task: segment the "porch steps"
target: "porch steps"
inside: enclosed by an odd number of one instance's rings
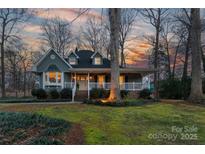
[[[84,90],[80,90],[82,91],[76,91],[75,96],[75,100],[79,101],[83,101],[84,99],[88,98],[88,91]]]

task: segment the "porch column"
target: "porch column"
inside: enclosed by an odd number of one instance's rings
[[[77,81],[76,72],[75,74],[75,88],[76,86],[76,79]]]
[[[43,89],[45,89],[45,72],[43,72],[43,83],[42,81],[43,85]]]
[[[90,74],[88,72],[88,99],[90,99],[90,82],[89,77],[90,79]]]
[[[62,72],[61,76],[62,74],[61,79],[61,86],[63,90],[64,86],[64,72]]]

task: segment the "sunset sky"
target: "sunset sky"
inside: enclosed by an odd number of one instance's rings
[[[79,9],[37,9],[36,8],[37,12],[34,18],[32,18],[29,22],[24,25],[23,32],[22,34],[27,43],[31,46],[33,50],[39,50],[39,47],[42,42],[41,37],[41,30],[40,26],[45,19],[51,18],[58,17],[64,20],[71,21],[76,18],[79,12]],[[136,38],[135,40],[129,43],[129,47],[133,50],[128,53],[127,62],[130,63],[134,63],[140,67],[146,67],[147,65],[147,56],[146,52],[149,47],[149,45],[143,40],[143,36],[145,35],[149,35],[153,34],[154,31],[150,25],[146,23],[138,16],[135,23],[133,27],[133,31],[131,35]],[[81,35],[82,29],[82,27],[86,25],[85,24],[89,16],[101,17],[101,13],[102,9],[90,9],[89,12],[85,13],[72,23],[72,32],[76,35]],[[102,10],[105,12],[105,9]]]

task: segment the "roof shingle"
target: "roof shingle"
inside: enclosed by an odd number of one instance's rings
[[[81,50],[74,52],[79,56],[78,60],[78,64],[76,65],[70,65],[74,68],[110,68],[110,60],[106,58],[102,57],[103,61],[103,64],[101,65],[96,65],[92,64],[92,60],[91,57],[94,53],[93,51],[87,50]]]

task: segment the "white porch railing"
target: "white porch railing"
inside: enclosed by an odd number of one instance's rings
[[[146,88],[145,85],[142,84],[142,82],[124,82],[126,83],[121,83],[120,85],[120,89],[123,90],[134,91],[139,90],[143,90],[141,89]],[[94,88],[102,88],[108,90],[109,90],[111,85],[110,82],[105,82],[101,84],[97,82],[90,82],[89,87],[90,90]],[[69,88],[73,89],[75,86],[75,82],[65,82],[64,84],[64,88]]]
[[[123,90],[133,91],[138,90],[142,90],[143,86],[141,82],[124,82],[126,83],[121,83],[120,85],[120,89]],[[97,82],[90,82],[90,90],[94,88],[102,88],[108,90],[110,89],[111,84],[108,82],[102,83],[104,84],[100,84]]]
[[[73,89],[75,84],[75,82],[64,82],[64,88],[69,88]]]

